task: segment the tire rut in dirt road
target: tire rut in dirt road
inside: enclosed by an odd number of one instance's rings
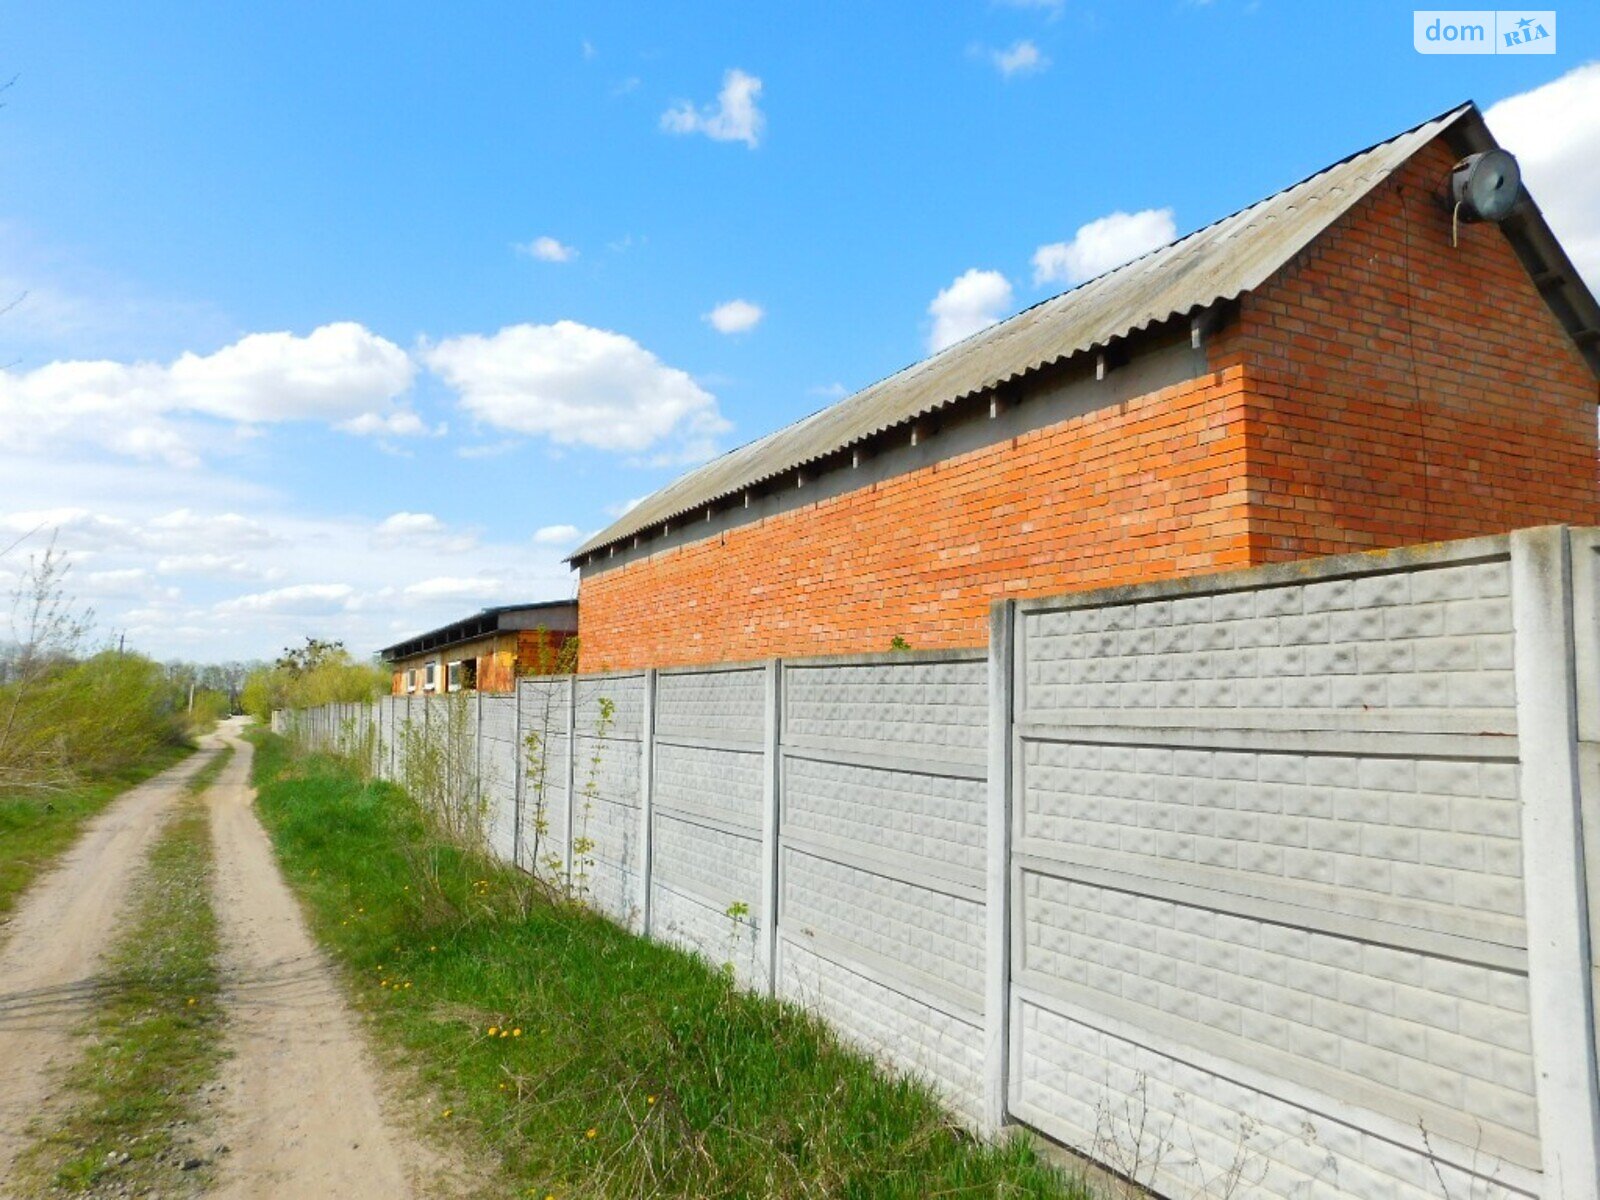
[[[8,1178],[13,1160],[28,1144],[26,1129],[52,1095],[59,1070],[79,1052],[73,1032],[93,1009],[100,961],[112,940],[133,879],[185,785],[211,755],[201,753],[128,791],[92,820],[59,865],[42,877],[24,896],[0,941],[0,1059],[4,1077],[0,1087],[0,1180]],[[202,740],[202,749],[215,750],[220,744],[214,735]]]
[[[360,1200],[438,1194],[418,1183],[437,1168],[413,1137],[401,1136],[385,1117],[376,1071],[366,1051],[362,1024],[346,1003],[335,976],[310,936],[295,900],[280,875],[268,838],[253,810],[249,780],[252,746],[239,742],[237,754],[209,794],[215,852],[216,903],[223,943],[224,999],[231,1057],[224,1068],[217,1136],[230,1150],[220,1163],[216,1195],[233,1200],[258,1197],[341,1198]]]

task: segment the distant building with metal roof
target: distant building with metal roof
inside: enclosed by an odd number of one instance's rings
[[[566,664],[561,661],[561,649],[578,633],[578,602],[565,600],[495,606],[403,640],[379,651],[393,672],[393,694],[428,694],[467,690],[510,691],[517,676],[548,673]]]

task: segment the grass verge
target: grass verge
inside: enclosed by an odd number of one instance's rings
[[[198,789],[193,789],[162,832],[133,891],[129,919],[109,954],[95,1014],[80,1032],[88,1047],[64,1079],[66,1102],[25,1155],[15,1184],[28,1196],[199,1195],[210,1180],[210,1158],[198,1141],[204,1127],[198,1117],[202,1087],[214,1077],[222,1057],[218,962],[219,937],[211,900],[211,846],[208,818]],[[205,770],[220,770],[221,754]]]
[[[433,1119],[455,1137],[486,1146],[498,1158],[497,1190],[542,1197],[1084,1197],[1021,1140],[988,1147],[961,1133],[920,1082],[886,1075],[801,1010],[737,990],[713,967],[678,950],[636,937],[604,920],[533,894],[524,875],[433,839],[416,804],[390,784],[364,783],[349,767],[323,755],[294,755],[282,738],[254,732],[259,811],[321,941],[347,969],[384,1045],[398,1050],[437,1098]]]
[[[84,824],[123,792],[179,762],[195,751],[193,746],[168,744],[161,747],[136,768],[45,796],[0,796],[0,925],[9,914],[21,893],[75,841]]]
[[[215,783],[230,762],[235,752],[234,746],[230,744],[223,744],[210,760],[195,773],[186,783],[186,791],[191,795],[200,796]]]

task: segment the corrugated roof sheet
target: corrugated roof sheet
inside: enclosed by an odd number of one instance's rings
[[[507,615],[546,611],[561,608],[577,608],[578,600],[553,600],[527,602],[486,607],[469,616],[411,636],[379,651],[380,658],[391,660],[475,639],[497,631],[501,628],[501,618]]]
[[[1141,329],[1234,298],[1257,287],[1426,144],[1474,108],[1469,103],[1344,160],[1272,196],[988,328],[817,413],[715,459],[653,494],[573,552],[573,560],[853,445],[880,432],[1050,364],[1104,346]]]

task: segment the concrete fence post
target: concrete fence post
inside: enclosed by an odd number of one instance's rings
[[[651,929],[651,902],[653,855],[653,788],[657,684],[658,672],[652,668],[646,670],[644,676],[641,726],[640,801],[640,821],[638,866],[636,872],[636,907],[639,914],[640,931],[648,937]]]
[[[473,718],[473,736],[472,763],[474,792],[473,803],[480,820],[485,816],[483,779],[484,771],[482,743],[482,702],[481,693],[474,689],[468,696],[472,706]]]
[[[520,867],[522,863],[522,852],[525,797],[525,754],[521,696],[523,682],[513,677],[512,699],[513,703],[513,731],[512,754],[513,784],[513,826],[512,857],[513,865]]]
[[[1591,960],[1581,818],[1571,545],[1565,526],[1516,531],[1510,535],[1514,665],[1519,753],[1529,996],[1537,1108],[1545,1194],[1569,1200],[1600,1199],[1600,1082],[1597,1078]]]
[[[988,657],[988,726],[985,927],[986,959],[984,1007],[984,1082],[983,1121],[985,1132],[997,1135],[1006,1122],[1008,1082],[1008,1033],[1010,994],[1010,903],[1013,748],[1013,704],[1015,680],[1015,602],[1007,600],[991,605]]]
[[[780,816],[782,776],[781,741],[782,660],[775,659],[767,663],[764,673],[764,705],[762,786],[763,790],[761,857],[761,921],[758,952],[766,995],[775,995],[778,987],[778,936],[780,905]]]
[[[566,743],[567,747],[563,826],[565,843],[563,853],[565,884],[570,891],[572,881],[572,870],[573,820],[576,809],[574,793],[575,789],[577,749],[576,742],[577,692],[577,675],[568,675],[567,680]]]

